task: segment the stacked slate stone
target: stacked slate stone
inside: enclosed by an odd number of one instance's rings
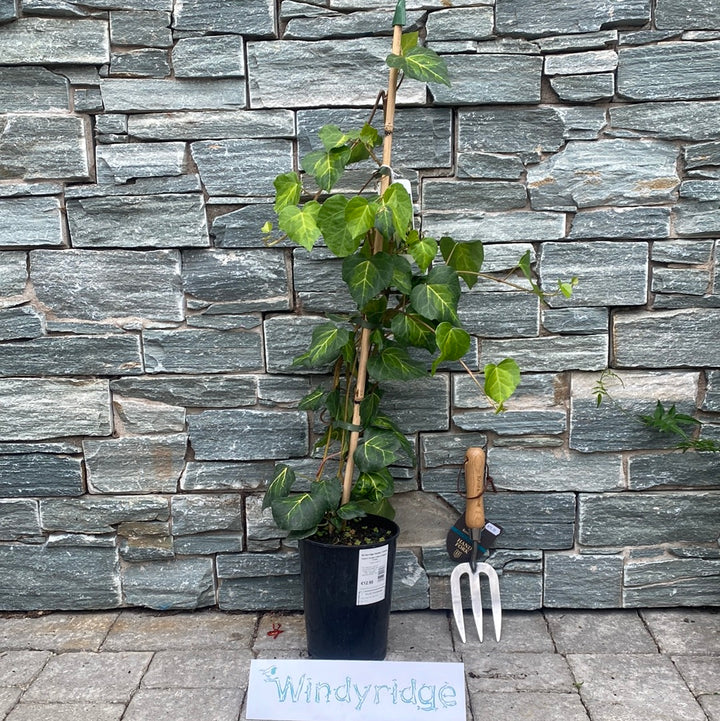
[[[309,467],[313,421],[294,407],[314,379],[289,367],[324,311],[349,308],[336,261],[322,253],[264,245],[259,227],[271,217],[274,179],[317,143],[315,132],[327,122],[349,127],[366,117],[384,80],[392,3],[379,0],[21,0],[0,0],[0,609],[190,608],[216,604],[225,609],[299,608],[298,558],[261,507],[262,490],[277,459]],[[720,1],[710,0],[408,0],[408,21],[449,64],[452,88],[402,84],[395,145],[398,170],[413,182],[419,222],[426,233],[486,242],[486,270],[503,276],[530,249],[544,288],[552,290],[558,278],[579,277],[573,298],[554,297],[546,306],[524,291],[483,281],[462,297],[461,317],[478,340],[467,360],[474,369],[510,354],[526,372],[517,397],[496,416],[458,365],[443,367],[432,380],[393,389],[386,402],[418,449],[419,468],[397,467],[398,504],[411,511],[463,506],[455,485],[466,446],[485,444],[498,493],[487,495],[487,517],[505,527],[496,556],[506,608],[654,606],[720,604],[720,459],[714,454],[676,452],[671,441],[634,421],[632,414],[650,412],[658,399],[707,420],[703,433],[720,437]],[[397,608],[447,607],[450,564],[438,534],[420,535],[399,555],[395,591]],[[592,387],[608,365],[624,379],[615,394],[630,416],[608,402],[597,408]]]

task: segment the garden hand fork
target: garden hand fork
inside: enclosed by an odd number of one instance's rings
[[[496,640],[500,641],[502,616],[498,576],[494,568],[486,563],[477,561],[480,531],[485,525],[484,502],[483,498],[485,479],[485,451],[480,448],[469,448],[466,453],[465,464],[466,492],[466,511],[465,516],[466,526],[470,530],[473,544],[470,561],[456,566],[451,575],[451,596],[454,619],[462,642],[466,642],[460,583],[461,576],[467,574],[469,580],[471,603],[474,621],[480,641],[483,642],[483,615],[481,599],[480,574],[487,576],[490,588],[492,613]]]

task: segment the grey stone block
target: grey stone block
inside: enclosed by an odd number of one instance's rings
[[[272,461],[226,462],[201,462],[191,461],[186,464],[185,470],[180,481],[180,488],[184,491],[226,491],[230,490],[245,491],[253,491],[263,488],[268,479],[272,478],[274,474],[274,465]],[[248,504],[253,497],[249,496],[246,501]]]
[[[484,338],[500,338],[524,336],[536,336],[539,330],[539,298],[528,293],[510,291],[501,293],[493,292],[475,292],[463,293],[458,304],[458,314],[465,329],[469,332]]]
[[[231,407],[255,405],[257,396],[257,380],[256,376],[234,375],[206,375],[201,374],[189,376],[171,376],[155,375],[111,380],[111,389],[113,393],[125,396],[143,398],[148,400],[177,406],[196,407]]]
[[[695,29],[706,30],[712,28],[718,28],[718,14],[720,7],[716,0],[711,0],[707,2],[699,2],[695,0],[659,0],[655,12],[655,23],[658,28],[681,29],[686,30]]]
[[[600,377],[596,374],[573,374],[571,381],[571,418],[570,447],[585,452],[616,450],[635,450],[645,448],[666,448],[674,444],[674,439],[644,426],[636,417],[652,413],[658,400],[668,407],[674,404],[680,413],[694,413],[697,390],[697,375],[693,373],[664,372],[622,372],[621,382],[605,381],[608,388],[620,407],[606,400],[598,408],[595,388]]]
[[[21,66],[0,68],[0,104],[6,112],[69,111],[70,103],[68,83],[66,79],[42,67]]]
[[[0,541],[21,541],[41,537],[38,503],[33,500],[8,500],[2,499],[0,503]]]
[[[319,40],[327,38],[364,37],[377,34],[390,34],[393,16],[392,11],[385,9],[340,13],[324,14],[308,18],[300,17],[290,18],[283,34],[283,39]],[[410,10],[406,14],[406,31],[418,30],[424,19],[424,13]]]
[[[115,608],[121,605],[120,584],[117,554],[114,548],[68,547],[53,548],[41,545],[3,544],[0,548],[0,609],[26,611],[33,610],[90,609]],[[18,594],[18,588],[23,588],[23,593]]]
[[[214,139],[290,137],[294,136],[294,115],[290,110],[279,109],[275,110],[246,111],[242,110],[229,111],[215,110],[192,112],[174,112],[161,115],[153,114],[139,114],[128,116],[127,131],[130,136],[146,140],[198,140],[210,137]]]
[[[129,398],[123,398],[116,395],[113,399],[113,406],[124,431],[128,434],[178,433],[185,430],[185,408]]]
[[[129,562],[139,562],[174,558],[173,542],[168,522],[151,521],[149,522],[134,522],[120,523],[117,530],[119,551],[122,559]]]
[[[550,85],[557,94],[560,100],[567,102],[576,102],[587,103],[613,99],[615,89],[615,78],[613,73],[599,73],[601,74],[573,75],[558,75],[550,79]]]
[[[657,293],[670,293],[703,296],[711,290],[711,278],[707,269],[670,268],[657,267],[653,269],[651,291]]]
[[[109,391],[107,380],[24,378],[0,379],[0,441],[35,440],[71,436],[100,436],[109,435],[112,427]]]
[[[621,604],[623,561],[621,556],[594,555],[546,554],[545,561],[543,605],[552,608],[617,608]]]
[[[187,329],[185,330],[149,330],[143,332],[143,348],[146,370],[151,373],[216,373],[260,370],[262,366],[261,337],[255,332],[227,332],[208,329]]]
[[[568,210],[606,205],[638,205],[672,200],[679,183],[676,166],[678,153],[677,148],[667,143],[656,141],[615,139],[592,142],[572,141],[559,153],[542,162],[528,171],[528,187],[533,208],[541,210]]]
[[[395,127],[393,131],[393,155],[402,159],[403,166],[407,168],[429,168],[450,167],[452,163],[450,138],[451,132],[452,112],[447,108],[404,108],[400,107],[395,116]],[[315,149],[322,148],[322,143],[316,134],[324,125],[332,124],[336,125],[346,132],[352,129],[361,127],[368,119],[368,111],[349,108],[324,108],[297,111],[298,139],[298,153],[300,157]],[[384,132],[381,118],[374,118],[373,125],[380,133]]]
[[[616,50],[590,50],[583,52],[567,53],[547,55],[544,62],[544,73],[549,76],[566,76],[613,72],[617,68],[618,56]]]
[[[720,228],[720,212],[717,201],[703,202],[681,200],[675,207],[675,228],[677,235],[690,237],[697,236],[716,236]]]
[[[538,261],[538,270],[541,287],[550,294],[557,289],[557,281],[577,277],[579,282],[570,299],[560,295],[547,299],[550,307],[565,306],[613,306],[646,305],[649,268],[647,244],[636,242],[615,242],[593,241],[581,243],[567,242],[542,244]]]
[[[556,397],[558,390],[565,383],[559,374],[542,374],[522,373],[520,384],[513,395],[511,403],[519,407],[534,408],[551,408],[558,405]],[[458,408],[468,408],[472,409],[485,408],[491,408],[490,402],[486,400],[474,380],[465,373],[453,375],[453,407]]]
[[[220,494],[204,495],[194,494],[176,496],[171,500],[172,526],[174,536],[181,536],[214,531],[235,531],[241,538],[243,529],[243,497],[239,494]]]
[[[85,250],[65,250],[61,252],[38,250],[30,253],[30,277],[38,297],[56,316],[98,320],[114,317],[136,316],[158,320],[181,320],[183,316],[179,252],[166,250],[139,252],[120,250],[108,250],[101,253]],[[132,277],[128,276],[127,267],[133,267]],[[77,292],[77,286],[84,288],[81,296]]]
[[[713,101],[700,103],[676,101],[677,102],[654,102],[620,105],[610,108],[611,127],[615,129],[624,129],[669,140],[678,139],[695,141],[712,140],[717,137],[717,117],[719,102]]]
[[[423,228],[425,233],[438,239],[444,235],[449,235],[458,241],[482,240],[483,242],[494,243],[557,240],[565,237],[565,223],[566,217],[565,213],[524,211],[520,210],[507,213],[484,213],[480,212],[442,213],[427,212],[423,218]]]
[[[595,494],[580,494],[578,539],[581,544],[593,546],[647,545],[687,541],[715,543],[717,535],[717,524],[713,516],[720,494],[710,491],[638,492]]]
[[[452,83],[451,87],[434,85],[432,91],[435,102],[442,105],[519,104],[535,104],[541,101],[540,84],[542,69],[542,58],[531,55],[484,54],[476,56],[468,55],[448,55],[444,56]]]
[[[715,141],[713,142],[703,143],[685,146],[683,153],[685,162],[686,169],[699,168],[710,165],[720,165],[720,142]]]
[[[393,572],[392,591],[392,611],[407,611],[415,609],[425,609],[429,607],[429,583],[426,573],[413,552],[408,549],[397,549]]]
[[[172,493],[177,490],[178,480],[183,470],[187,437],[183,434],[147,438],[139,437],[84,441],[83,446],[87,471],[87,479],[90,490],[95,493]]]
[[[23,17],[22,19],[5,27],[0,35],[0,56],[6,65],[59,64],[82,65],[100,65],[109,61],[109,41],[108,26],[105,21],[92,19],[42,18]]]
[[[86,182],[91,180],[90,159],[88,155],[89,126],[86,118],[54,114],[38,115],[8,114],[0,117],[0,179],[43,180],[61,180]]]
[[[42,453],[0,455],[0,497],[48,496],[80,496],[83,492],[83,478],[80,459]]]
[[[720,309],[694,309],[690,308],[676,311],[636,312],[620,313],[614,317],[614,348],[617,367],[639,367],[652,368],[714,366],[720,365],[720,349],[717,343],[717,330],[720,319]]]
[[[212,560],[208,558],[184,558],[167,561],[158,561],[139,564],[129,564],[122,569],[122,584],[124,597],[127,603],[161,610],[178,609],[193,609],[215,604],[215,586]]]
[[[313,316],[302,316],[278,315],[267,318],[264,323],[265,349],[267,368],[268,372],[287,372],[296,369],[291,369],[292,362],[295,357],[307,350],[310,344],[313,328],[327,322],[324,318]]]
[[[99,146],[96,151],[98,183],[125,183],[132,178],[147,177],[180,176],[185,168],[185,145],[181,143],[157,143],[147,142],[142,144],[118,144]],[[140,198],[135,198],[136,203],[142,202]]]
[[[214,250],[210,251],[187,251],[183,253],[183,281],[185,292],[200,300],[215,302],[239,302],[251,308],[266,310],[271,306],[275,309],[288,309],[291,303],[288,270],[284,252],[272,249],[259,250],[233,251]]]
[[[476,41],[493,37],[494,21],[494,14],[491,7],[459,7],[429,13],[426,22],[427,41],[431,43],[441,41],[470,39]]]
[[[245,107],[245,86],[242,78],[203,79],[134,79],[111,78],[102,81],[100,85],[105,112],[155,112],[241,109]]]
[[[649,707],[657,708],[652,712],[657,721],[672,721],[681,707],[688,721],[703,721],[704,714],[669,658],[658,654],[634,654],[625,653],[616,655],[604,654],[571,654],[568,659],[573,675],[583,683],[578,690],[585,706],[591,715],[601,718],[606,717],[608,709],[619,702],[622,706],[622,713],[629,719],[641,719],[647,717]],[[659,693],[666,702],[656,707],[650,699],[658,698]]]
[[[84,496],[77,499],[49,499],[41,501],[41,522],[44,529],[50,531],[64,531],[72,533],[112,533],[117,524],[140,521],[167,521],[169,517],[169,500],[155,496]]]
[[[585,4],[580,0],[575,0],[569,3],[565,0],[532,0],[528,2],[521,0],[498,0],[496,10],[496,25],[499,33],[514,35],[554,35],[566,33],[585,33],[598,31],[606,27],[618,24],[629,25],[643,25],[650,20],[650,4],[644,0],[622,0],[615,2],[604,0],[595,4],[590,12]]]
[[[60,246],[66,240],[60,213],[60,205],[57,198],[50,196],[39,196],[37,197],[7,198],[0,200],[0,233],[2,234],[4,246]]]
[[[0,251],[0,295],[7,296],[19,295],[24,292],[27,278],[27,256],[25,252],[17,251]]]
[[[219,196],[274,196],[273,180],[279,174],[292,167],[292,145],[289,141],[281,139],[229,139],[225,140],[199,141],[191,144],[192,158],[197,165],[204,184],[209,194]]]
[[[510,409],[499,415],[492,411],[472,411],[453,414],[452,418],[455,425],[463,430],[493,432],[502,435],[535,435],[548,434],[555,435],[563,433],[566,429],[566,413],[561,410],[516,410]]]
[[[173,25],[175,30],[200,31],[204,33],[225,33],[230,32],[247,36],[260,37],[273,37],[275,32],[275,5],[269,0],[250,0],[241,4],[224,2],[226,0],[184,0],[182,6],[176,9]]]
[[[302,586],[300,576],[266,576],[261,579],[255,578],[220,578],[218,588],[218,607],[224,610],[253,611],[296,611],[302,609]]]
[[[109,77],[166,78],[171,74],[168,51],[164,49],[139,49],[141,50],[115,51],[111,53]]]
[[[481,345],[481,362],[486,363],[499,363],[506,357],[513,357],[523,371],[542,372],[556,372],[566,370],[602,370],[607,364],[608,339],[606,335],[570,336],[561,336],[543,336],[535,338],[504,340],[484,340]]]
[[[706,371],[707,382],[706,389],[701,408],[706,411],[715,412],[720,412],[720,371]]]
[[[447,374],[437,373],[434,377],[402,382],[389,382],[383,385],[385,392],[380,407],[390,415],[404,433],[413,433],[419,431],[440,431],[449,429],[449,378]]]
[[[639,207],[635,208],[616,208],[592,210],[581,210],[575,214],[568,238],[573,239],[644,239],[667,238],[670,234],[670,209],[663,207]]]
[[[216,217],[212,224],[211,233],[215,239],[216,246],[224,248],[243,247],[266,247],[261,229],[267,221],[276,222],[276,217],[271,204],[260,203],[246,206],[235,211]],[[279,246],[290,245],[289,240]]]
[[[387,74],[384,68],[384,60],[388,53],[388,42],[386,38],[365,38],[334,41],[304,41],[296,40],[247,43],[247,50],[250,84],[250,108],[349,106],[373,106],[378,90],[387,85]],[[398,96],[399,103],[422,104],[426,99],[425,85],[416,81],[405,82]],[[361,76],[357,74],[357,67],[365,68]],[[306,81],[308,76],[314,79],[310,85]]]
[[[608,332],[609,322],[608,312],[606,308],[580,307],[576,308],[549,308],[541,311],[541,319],[543,328],[553,334],[574,334],[585,335]]]
[[[233,533],[212,532],[176,537],[173,544],[175,552],[180,555],[215,555],[219,553],[236,553],[244,550],[242,533]]]
[[[571,34],[537,38],[533,40],[544,54],[557,53],[568,53],[592,50],[600,50],[617,45],[618,39],[618,29],[610,29],[589,33]]]
[[[270,552],[279,549],[286,532],[279,529],[272,518],[271,508],[262,509],[263,498],[259,495],[251,495],[246,497],[245,506],[245,513],[247,537],[247,550],[252,553]],[[273,477],[274,473],[270,471],[263,479],[265,484]]]
[[[143,195],[95,197],[67,201],[67,213],[73,245],[77,248],[158,248],[205,246],[209,245],[207,226],[202,195],[193,194],[181,195]],[[139,174],[154,173],[152,169],[146,166]],[[134,177],[133,167],[125,167],[130,177]],[[116,180],[120,177],[113,171]],[[122,174],[125,170],[117,169]]]
[[[221,36],[191,37],[179,39],[172,51],[172,59],[175,76],[180,78],[223,77],[241,77],[245,76],[243,42],[242,37],[234,35]]]
[[[135,374],[142,371],[142,362],[139,340],[136,336],[129,334],[114,334],[105,336],[45,336],[30,340],[5,343],[0,361],[0,376],[34,375],[38,376],[61,375],[76,375],[94,376]]]
[[[0,4],[0,24],[3,24],[11,22],[15,20],[19,17],[19,0],[3,0]]]
[[[518,180],[524,171],[524,166],[520,159],[514,156],[506,156],[471,151],[457,153],[457,176],[463,178],[492,178],[504,180]]]
[[[188,417],[190,441],[197,460],[252,460],[279,459],[305,456],[308,451],[308,436],[307,417],[305,412],[257,410],[208,410]]]
[[[488,455],[488,462],[494,482],[499,489],[518,491],[577,491],[598,492],[624,489],[624,476],[621,456],[617,454],[603,454],[581,455],[559,449],[555,451],[547,450],[528,450],[501,448],[493,447]]]
[[[309,379],[302,377],[274,376],[263,375],[258,377],[258,396],[261,404],[270,406],[280,404],[289,404],[296,405],[310,390],[310,386]]]
[[[113,45],[130,46],[141,46],[149,48],[164,48],[171,47],[173,43],[172,32],[170,28],[170,13],[154,11],[114,10],[109,13],[110,40]]]
[[[628,461],[628,482],[630,490],[641,490],[672,487],[695,488],[717,487],[720,483],[720,456],[715,453],[675,453],[671,454],[654,454],[634,455]]]
[[[43,317],[33,308],[29,306],[24,306],[20,307],[0,310],[0,341],[38,338],[45,331],[45,322]]]
[[[720,40],[701,43],[674,42],[620,49],[617,78],[618,93],[626,98],[638,101],[647,100],[683,100],[715,98],[720,90]]]
[[[423,210],[431,211],[452,211],[473,210],[502,211],[523,208],[526,204],[528,198],[523,184],[504,181],[449,181],[428,179],[423,182],[422,200]]]

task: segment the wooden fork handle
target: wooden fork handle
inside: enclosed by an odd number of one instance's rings
[[[465,521],[469,529],[485,527],[484,493],[486,458],[485,450],[478,447],[467,448],[465,459],[466,495],[467,493]]]

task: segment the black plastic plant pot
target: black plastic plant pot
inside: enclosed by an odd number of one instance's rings
[[[372,524],[388,531],[388,538],[382,542],[358,546],[336,545],[305,539],[299,542],[304,598],[304,609],[309,657],[318,659],[383,660],[386,654],[394,562],[399,528],[393,521],[377,516],[367,516],[365,520],[372,520]]]

